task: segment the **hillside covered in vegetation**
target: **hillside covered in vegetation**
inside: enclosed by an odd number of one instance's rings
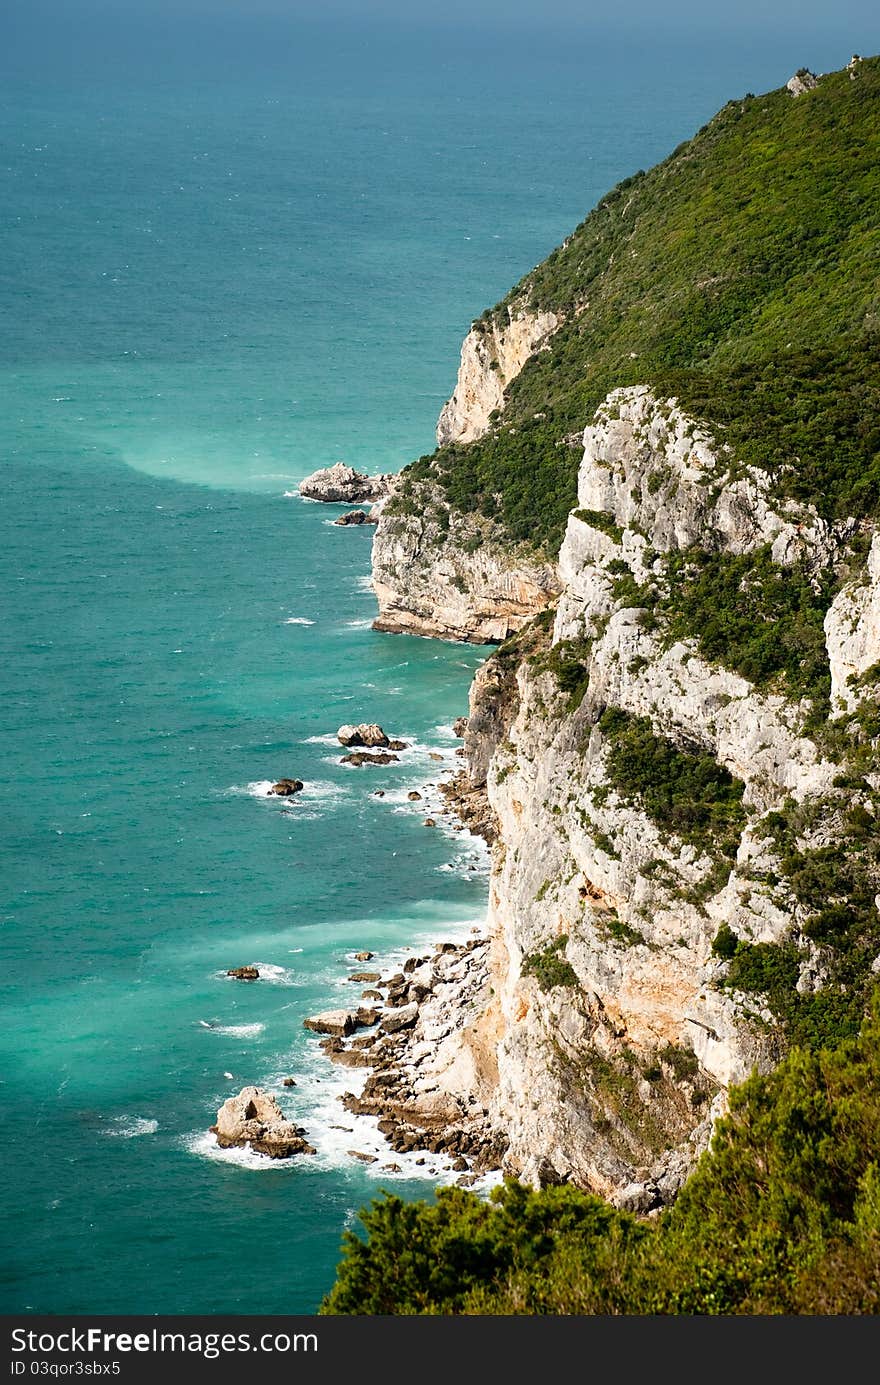
[[[880,497],[880,196],[876,171],[880,162],[880,59],[870,58],[851,69],[827,75],[795,100],[787,89],[731,101],[696,135],[649,172],[639,172],[613,189],[559,248],[473,325],[478,332],[501,320],[513,303],[556,313],[563,323],[508,387],[503,408],[485,436],[465,446],[449,444],[409,468],[411,479],[439,478],[451,507],[476,507],[500,521],[510,536],[556,552],[575,496],[577,457],[563,440],[580,430],[610,389],[648,383],[712,425],[739,461],[767,468],[780,494],[812,500],[825,516],[873,512]]]

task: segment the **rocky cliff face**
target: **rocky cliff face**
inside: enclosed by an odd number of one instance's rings
[[[373,626],[378,630],[482,643],[501,641],[553,601],[559,590],[555,566],[538,560],[526,549],[506,545],[489,521],[448,509],[433,486],[422,484],[408,512],[381,513],[372,551],[372,579],[380,613]]]
[[[648,619],[637,598],[646,583],[663,586],[670,556],[694,545],[724,556],[770,550],[774,562],[817,574],[841,568],[855,523],[827,524],[810,507],[776,502],[762,472],[735,469],[723,447],[675,405],[640,387],[613,392],[585,432],[578,496],[554,576],[512,598],[497,547],[490,562],[475,549],[463,607],[447,599],[472,521],[453,516],[443,537],[412,517],[378,548],[377,594],[407,582],[407,611],[419,591],[419,632],[495,639],[558,590],[558,603],[488,660],[473,684],[465,747],[472,783],[485,783],[497,826],[489,904],[491,999],[477,1033],[496,1036],[489,1070],[484,1044],[460,1068],[475,1073],[494,1129],[507,1147],[506,1170],[533,1182],[568,1179],[643,1212],[673,1197],[724,1107],[727,1086],[775,1063],[783,1050],[780,1030],[762,995],[726,986],[726,954],[714,945],[725,930],[735,945],[796,943],[797,991],[808,994],[824,981],[823,949],[798,931],[805,905],[786,879],[769,814],[800,811],[799,850],[825,846],[841,766],[804,732],[808,701],[757,688],[744,675],[701,658],[696,639],[672,639],[661,615]],[[741,791],[734,828],[725,841],[677,834],[612,769],[614,740],[609,708],[669,753],[698,758]],[[875,540],[864,575],[844,586],[828,611],[825,625],[837,708],[855,705],[854,679],[880,661],[880,541]],[[483,602],[479,623],[472,616],[475,590]]]
[[[505,389],[520,372],[530,356],[544,345],[560,324],[562,318],[552,311],[533,312],[521,303],[507,308],[506,320],[482,319],[476,322],[463,341],[456,388],[442,410],[437,424],[437,439],[440,446],[450,442],[467,443],[486,433],[492,412],[503,407]]]

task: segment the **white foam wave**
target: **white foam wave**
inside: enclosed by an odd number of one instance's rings
[[[351,620],[344,623],[346,628],[353,629],[372,629],[373,619],[371,616],[370,618]]]
[[[373,583],[371,575],[366,574],[357,576],[353,578],[353,584],[357,590],[366,593],[373,594],[374,590]]]
[[[312,736],[304,739],[301,744],[314,744],[334,746],[338,746],[341,744],[335,734],[329,733]]]
[[[298,984],[291,969],[277,964],[258,961],[254,963],[260,973],[259,977],[260,983],[265,982],[272,985],[289,986],[294,986]]]
[[[311,619],[303,617],[290,617],[284,620],[284,624],[288,625],[303,626],[313,626],[316,622]]]
[[[275,781],[269,780],[253,781],[244,786],[238,785],[232,785],[225,792],[229,795],[244,795],[256,798],[264,798],[271,796],[269,792],[272,788]]]
[[[297,797],[311,801],[322,800],[320,801],[332,800],[347,796],[348,790],[346,786],[330,781],[322,781],[318,780],[307,784]]]
[[[158,1128],[158,1119],[124,1115],[113,1119],[108,1126],[104,1133],[108,1136],[116,1138],[133,1138],[145,1135],[154,1134]]]
[[[299,498],[299,492],[294,490],[283,491],[283,498]]]
[[[304,1166],[295,1158],[278,1160],[254,1152],[249,1148],[239,1148],[221,1149],[212,1133],[208,1131],[194,1133],[184,1139],[184,1146],[194,1155],[252,1171],[281,1170]]]
[[[226,1036],[238,1038],[255,1038],[265,1030],[265,1025],[260,1022],[236,1025],[211,1025],[212,1032]]]

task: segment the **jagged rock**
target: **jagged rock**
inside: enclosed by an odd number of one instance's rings
[[[371,477],[340,462],[328,468],[320,469],[307,477],[300,483],[299,492],[302,497],[331,503],[356,503],[377,501],[388,496],[397,478],[389,474],[381,474]]]
[[[373,971],[359,971],[350,973],[348,979],[353,982],[368,983],[376,982],[381,980],[381,973]]]
[[[359,1007],[356,1013],[357,1025],[364,1027],[370,1027],[376,1023],[381,1013],[381,1010],[375,1008]]]
[[[291,796],[302,790],[304,786],[303,782],[297,779],[285,778],[278,781],[267,791],[267,795],[287,796]]]
[[[365,1163],[369,1164],[377,1162],[378,1156],[355,1150],[349,1150],[348,1152],[349,1156]]]
[[[417,1021],[419,1006],[414,1003],[397,1009],[392,1013],[385,1013],[380,1023],[380,1028],[386,1033],[394,1033],[411,1026]]]
[[[409,744],[403,740],[397,739],[390,739],[388,742],[388,749],[396,751],[409,749]]]
[[[790,78],[786,84],[787,89],[795,98],[809,91],[815,89],[818,84],[818,77],[807,68],[801,68]]]
[[[260,974],[258,967],[251,965],[246,965],[238,967],[232,968],[227,971],[227,975],[239,980],[250,981],[258,979]]]
[[[534,313],[524,299],[507,307],[506,320],[493,316],[475,323],[464,339],[455,392],[442,409],[437,426],[438,446],[451,442],[469,442],[483,435],[488,429],[492,412],[503,407],[505,389],[520,372],[528,359],[544,345],[563,320],[552,311]]]
[[[383,998],[381,991],[371,989],[367,989],[361,992],[361,998],[367,1000],[372,1000],[382,1002]]]
[[[379,521],[370,521],[366,512],[360,509],[347,512],[333,521],[336,526],[358,526],[366,523]]]
[[[293,1088],[297,1086],[296,1078],[289,1076],[282,1079],[282,1085],[286,1088]]]
[[[359,767],[367,764],[382,765],[393,763],[399,763],[399,756],[392,753],[383,752],[373,753],[356,751],[340,758],[340,763],[353,765]]]
[[[422,801],[423,795],[417,791],[413,790],[407,793],[407,800],[410,802],[418,802]]]
[[[373,951],[366,950],[362,950],[355,953],[355,960],[362,962],[370,961],[374,955]]]
[[[307,1142],[304,1131],[285,1118],[274,1096],[255,1086],[247,1086],[237,1096],[229,1098],[218,1111],[217,1122],[210,1128],[221,1148],[250,1146],[253,1151],[274,1158],[286,1158],[298,1153],[315,1154],[315,1148]]]
[[[344,747],[388,748],[390,741],[382,727],[375,723],[364,723],[357,725],[342,725],[337,732],[337,738]]]
[[[358,1013],[340,1009],[323,1012],[313,1017],[306,1018],[303,1022],[304,1027],[316,1033],[329,1035],[335,1037],[347,1037],[358,1028],[363,1026],[363,1021],[358,1018]]]
[[[372,796],[379,798],[385,797],[385,790],[380,789],[373,792]]]
[[[463,738],[467,732],[468,726],[468,717],[460,716],[454,722],[452,728],[453,733],[456,737]]]
[[[436,827],[436,819],[429,817],[424,820],[423,825],[428,828],[432,828]]]
[[[429,752],[429,757],[432,761],[439,762],[443,762],[443,755],[437,752]]]

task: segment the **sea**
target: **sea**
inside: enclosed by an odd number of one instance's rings
[[[367,471],[394,471],[433,448],[436,416],[454,384],[460,342],[471,321],[559,243],[616,181],[661,159],[731,98],[781,85],[798,65],[842,66],[851,46],[751,36],[722,40],[621,31],[467,33],[379,23],[191,28],[161,28],[21,33],[3,55],[0,262],[0,537],[2,758],[0,864],[0,1134],[4,1185],[0,1308],[4,1313],[314,1313],[333,1281],[343,1234],[381,1191],[418,1199],[457,1176],[441,1157],[392,1156],[370,1120],[353,1120],[339,1102],[353,1075],[329,1064],[303,1019],[351,1000],[354,953],[369,949],[382,969],[447,938],[465,938],[485,920],[488,864],[484,845],[447,823],[426,829],[440,779],[459,765],[452,727],[487,649],[373,632],[369,529],[333,526],[338,509],[299,499],[299,480],[340,460]],[[217,1147],[209,1131],[221,1102],[248,1083],[270,1087],[318,1151],[283,1163]],[[340,763],[339,724],[375,720],[410,744],[395,765],[354,767]],[[292,802],[266,794],[282,775],[306,783]],[[225,973],[255,963],[261,979],[243,984]]]

